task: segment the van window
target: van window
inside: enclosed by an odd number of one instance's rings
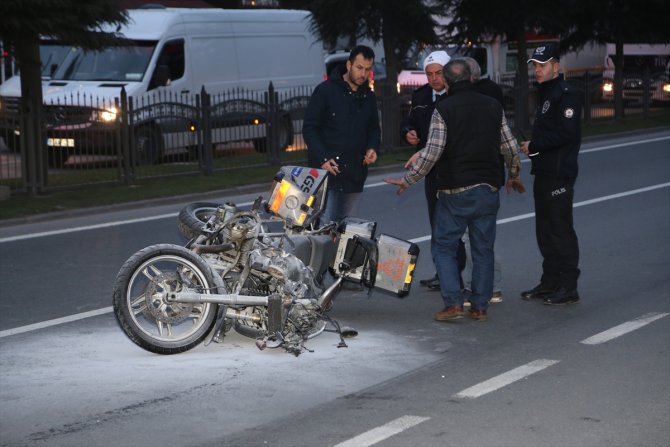
[[[57,69],[53,76],[54,80],[108,81],[140,81],[143,77],[154,50],[156,42],[150,41],[137,41],[130,45],[106,48],[95,51],[89,51],[76,47],[70,47],[67,55]]]
[[[180,39],[166,42],[160,52],[152,78],[148,90],[161,86],[169,85],[172,82],[183,77],[185,69],[184,40]]]

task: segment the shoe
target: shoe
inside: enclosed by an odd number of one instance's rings
[[[464,303],[463,306],[466,307],[470,307],[471,305],[470,301],[468,299],[464,299]]]
[[[430,285],[434,285],[436,282],[439,286],[439,280],[437,274],[436,274],[432,277],[427,279],[423,279],[418,282],[422,286],[429,287]]]
[[[555,288],[546,285],[541,283],[532,289],[525,291],[521,293],[521,297],[526,300],[544,298],[546,297],[555,291]]]
[[[492,296],[489,301],[489,303],[499,303],[503,302],[503,298],[501,290],[497,292],[493,292]]]
[[[544,298],[543,303],[547,305],[561,305],[577,303],[580,299],[580,298],[576,289],[568,289],[564,287],[561,287],[555,291]]]
[[[427,285],[427,288],[431,291],[439,291],[441,290],[439,280],[435,280],[434,282]]]
[[[462,306],[449,306],[438,312],[434,315],[434,319],[438,321],[446,321],[458,319],[463,318],[464,311]]]
[[[487,321],[488,319],[487,312],[486,310],[478,309],[474,309],[470,308],[468,312],[468,316],[473,319],[477,321]]]

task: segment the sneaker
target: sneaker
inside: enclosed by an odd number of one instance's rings
[[[468,314],[469,317],[477,321],[487,321],[488,319],[487,312],[486,310],[478,309],[469,309]]]
[[[438,312],[434,315],[434,319],[438,321],[446,321],[458,319],[463,318],[464,311],[462,306],[449,306]]]
[[[576,289],[568,289],[564,287],[561,287],[554,292],[548,295],[544,298],[543,303],[547,305],[561,305],[577,303],[580,299],[580,298]]]
[[[470,307],[471,305],[470,301],[468,299],[464,299],[464,301],[463,306],[466,307]]]
[[[555,288],[546,285],[541,283],[530,290],[525,291],[521,293],[521,297],[526,300],[544,298],[555,291]]]
[[[489,301],[489,303],[499,303],[503,302],[503,298],[501,290],[496,292],[493,292],[492,296]]]

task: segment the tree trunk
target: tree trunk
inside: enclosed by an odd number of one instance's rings
[[[526,129],[530,128],[529,111],[528,105],[529,101],[529,83],[527,57],[527,45],[524,27],[520,25],[516,36],[517,46],[517,64],[518,68],[517,73],[517,96],[519,99],[515,105],[515,127],[522,129]]]
[[[620,33],[617,33],[615,45],[615,59],[614,82],[614,115],[616,120],[622,119],[624,118],[623,99],[623,89],[624,55],[623,46],[624,48],[623,40]]]
[[[42,127],[41,120],[43,104],[41,77],[41,65],[39,47],[40,42],[38,34],[32,33],[15,40],[17,57],[21,76],[21,90],[20,113],[22,118],[21,127],[21,142],[23,150],[23,169],[26,181],[26,187],[34,195],[42,191],[46,183],[46,171],[45,154],[43,148]]]

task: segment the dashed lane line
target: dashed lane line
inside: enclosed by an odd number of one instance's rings
[[[539,359],[531,362],[504,373],[456,393],[453,397],[459,399],[473,399],[492,392],[510,384],[523,379],[533,374],[543,370],[559,362],[558,360]]]
[[[621,336],[645,326],[657,320],[670,315],[670,313],[662,313],[652,312],[621,324],[607,330],[594,335],[583,340],[580,343],[588,345],[594,345],[601,344]]]
[[[334,446],[335,447],[366,447],[371,446],[423,422],[431,418],[425,417],[406,415],[370,430],[355,437]]]

